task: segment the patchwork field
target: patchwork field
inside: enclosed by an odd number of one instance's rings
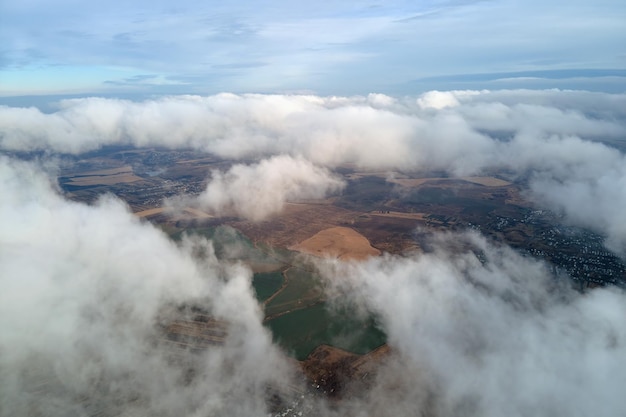
[[[438,183],[440,185],[445,185],[446,182],[464,181],[488,187],[502,187],[510,185],[512,184],[507,181],[493,177],[479,176],[474,176],[470,177],[446,178],[431,177],[433,178],[398,178],[391,179],[388,181],[405,187],[418,187],[424,184],[434,182]]]
[[[124,183],[131,183],[144,180],[140,177],[135,175],[131,166],[123,166],[123,167],[99,170],[82,172],[72,176],[66,177],[63,179],[65,184],[71,186],[83,186],[106,185],[112,185]]]
[[[482,185],[489,187],[500,187],[507,186],[511,185],[511,182],[500,179],[493,177],[462,177],[463,180],[474,183]]]
[[[177,213],[177,215],[172,217],[178,220],[179,219],[207,219],[214,218],[214,216],[195,208],[187,207],[182,210],[183,213]],[[159,207],[140,211],[133,213],[137,216],[142,218],[149,217],[161,214],[173,214],[173,210],[169,208],[165,207]]]
[[[407,219],[422,220],[426,220],[426,216],[429,214],[423,213],[410,213],[394,211],[386,210],[388,211],[373,211],[368,214],[372,216],[385,217],[400,218]]]

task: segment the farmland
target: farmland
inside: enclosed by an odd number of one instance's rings
[[[442,230],[475,230],[495,241],[504,242],[525,254],[544,260],[554,267],[567,271],[581,289],[594,285],[623,284],[626,280],[626,265],[603,247],[603,238],[587,230],[564,225],[558,215],[535,208],[522,194],[523,181],[498,173],[488,173],[482,176],[451,178],[436,172],[362,172],[349,166],[339,167],[336,172],[347,182],[342,193],[322,199],[287,202],[281,212],[259,222],[205,211],[198,207],[186,207],[176,211],[166,208],[163,199],[183,194],[193,196],[203,192],[211,169],[228,169],[233,162],[195,152],[154,149],[111,148],[87,154],[66,162],[58,182],[68,198],[89,203],[105,193],[112,193],[125,201],[138,218],[156,225],[177,242],[189,235],[212,240],[216,256],[224,261],[247,264],[251,272],[250,289],[263,312],[263,323],[286,353],[299,360],[304,373],[312,380],[335,390],[337,378],[359,378],[371,370],[390,350],[373,314],[354,311],[339,302],[330,300],[325,293],[325,285],[309,256],[358,261],[384,253],[403,255],[430,250],[427,235]],[[203,347],[219,341],[219,332],[208,324],[175,321],[168,329],[169,341]]]
[[[175,213],[163,208],[163,199],[183,194],[194,196],[203,190],[211,170],[226,170],[233,162],[193,151],[176,151],[153,148],[140,149],[118,146],[67,158],[59,178],[60,185],[70,199],[91,203],[103,193],[112,193],[124,200],[137,215],[155,224],[176,237],[189,228],[227,225],[245,235],[255,246],[275,255],[281,251],[300,247],[304,252],[356,258],[364,256],[357,253],[367,247],[361,242],[368,241],[370,255],[377,251],[399,254],[423,250],[419,236],[423,231],[474,229],[495,240],[504,242],[522,251],[541,258],[566,271],[583,286],[626,282],[626,268],[621,260],[602,248],[602,237],[585,230],[574,228],[565,234],[559,230],[568,228],[557,215],[534,208],[521,192],[525,180],[511,177],[506,173],[490,172],[480,176],[450,177],[442,172],[408,172],[362,171],[349,164],[336,169],[348,184],[341,194],[318,200],[288,202],[281,213],[257,222],[235,217],[217,217],[196,207],[189,207]],[[348,229],[364,237],[357,246],[336,231]],[[258,261],[253,266],[254,271],[269,271],[275,268],[274,262],[268,265]]]
[[[100,185],[113,185],[121,183],[132,183],[138,181],[142,181],[142,178],[134,174],[131,166],[123,166],[118,168],[105,169],[99,170],[82,172],[78,174],[61,177],[60,180],[66,185],[72,187],[80,187]]]
[[[268,326],[272,331],[275,339],[278,343],[298,360],[303,360],[317,347],[323,344],[331,345],[359,355],[365,354],[382,345],[386,342],[385,334],[379,329],[373,317],[361,317],[353,311],[346,308],[338,310],[330,308],[326,303],[320,303],[305,309],[300,309],[268,321]]]
[[[371,256],[377,256],[381,254],[380,250],[373,248],[365,237],[353,229],[345,227],[332,227],[334,228],[325,229],[298,244],[291,247],[291,249],[312,255],[337,257],[339,259],[344,260],[355,259],[359,260],[366,259]]]
[[[372,315],[357,314],[348,308],[329,304],[324,293],[324,283],[310,263],[300,257],[296,252],[286,251],[272,252],[266,247],[254,245],[249,239],[228,225],[185,229],[184,234],[203,236],[212,239],[217,256],[224,260],[244,261],[257,271],[252,277],[251,287],[264,312],[264,323],[271,331],[277,343],[296,358],[302,360],[316,347],[322,344],[332,345],[357,354],[363,354],[385,343],[385,335],[377,326]],[[184,233],[178,232],[171,236],[175,239],[181,239]]]

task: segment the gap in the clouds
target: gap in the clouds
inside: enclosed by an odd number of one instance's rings
[[[360,312],[336,300],[330,304],[324,292],[324,282],[312,263],[297,252],[282,248],[276,248],[260,243],[256,245],[235,229],[226,225],[206,226],[190,226],[171,234],[172,239],[179,240],[185,236],[200,236],[211,240],[217,258],[223,262],[242,262],[252,269],[253,275],[251,284],[258,301],[263,307],[265,325],[270,329],[276,342],[289,354],[303,362],[319,345],[329,345],[359,355],[366,354],[383,345],[387,340],[372,314]]]
[[[328,228],[335,226],[350,227],[365,236],[375,248],[393,254],[420,247],[415,241],[414,231],[417,226],[455,230],[467,228],[480,230],[484,234],[547,261],[566,271],[583,286],[623,282],[625,266],[621,260],[603,246],[604,237],[591,231],[564,223],[562,218],[547,210],[537,208],[523,193],[532,178],[530,170],[527,175],[502,170],[483,177],[451,178],[444,172],[360,172],[349,165],[338,167],[336,172],[345,179],[347,186],[339,196],[310,205],[288,205],[285,215],[266,222],[247,222],[235,217],[218,219],[210,214],[191,207],[174,217],[161,207],[164,198],[201,194],[213,170],[225,171],[233,165],[234,161],[191,150],[171,150],[159,148],[138,149],[127,145],[116,145],[85,153],[78,156],[67,155],[57,156],[61,166],[59,182],[69,198],[92,203],[102,193],[111,192],[126,201],[141,217],[145,216],[168,230],[176,230],[176,224],[211,222],[231,224],[255,240],[285,248],[299,243],[323,229],[322,223]],[[42,159],[48,154],[17,152],[15,156],[26,159]],[[303,220],[308,221],[313,228],[299,227]]]
[[[119,144],[75,156],[60,155],[61,167],[59,183],[70,199],[91,203],[104,193],[113,193],[125,201],[138,216],[148,219],[176,237],[187,228],[227,225],[241,232],[256,244],[287,252],[319,232],[345,226],[363,236],[378,251],[400,254],[422,249],[415,229],[442,230],[459,230],[472,229],[564,270],[583,286],[624,282],[626,268],[620,259],[604,247],[604,237],[589,230],[565,223],[563,217],[536,205],[526,194],[532,172],[527,175],[501,170],[486,173],[482,176],[452,177],[445,171],[410,172],[361,170],[349,164],[336,167],[335,172],[347,183],[342,192],[329,198],[287,202],[281,213],[260,221],[251,221],[239,217],[234,213],[217,215],[199,206],[173,210],[163,205],[164,199],[180,196],[196,196],[202,193],[214,172],[225,172],[235,164],[246,163],[192,150],[172,150],[161,148],[136,148]]]

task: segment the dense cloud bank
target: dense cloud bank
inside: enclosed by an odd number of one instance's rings
[[[593,229],[607,236],[607,247],[626,257],[626,211],[620,209],[626,202],[626,95],[570,91],[503,90],[499,91],[432,91],[415,98],[395,98],[378,94],[361,97],[325,97],[294,95],[255,95],[175,96],[140,102],[97,98],[67,100],[60,102],[58,111],[47,115],[34,108],[0,107],[0,150],[42,150],[77,153],[113,144],[197,149],[230,158],[268,158],[285,155],[248,168],[238,167],[229,173],[217,174],[202,199],[204,206],[225,209],[242,202],[235,196],[225,196],[224,187],[236,183],[243,187],[243,177],[271,166],[287,168],[287,156],[295,157],[296,173],[313,172],[315,193],[336,190],[338,185],[322,168],[332,169],[347,162],[364,169],[389,170],[442,170],[457,176],[479,174],[494,169],[504,169],[529,179],[529,188],[539,203],[564,214],[573,222]],[[280,201],[294,194],[297,199],[308,184],[300,182],[300,191],[284,181],[276,186],[290,188],[288,192],[278,191],[264,203],[268,214],[280,208]],[[264,216],[253,216],[243,204],[239,214],[256,219]]]
[[[505,90],[501,91],[432,91],[415,98],[398,99],[378,94],[361,97],[326,97],[294,95],[256,95],[174,96],[140,102],[98,98],[62,100],[56,112],[45,114],[35,108],[0,107],[0,148],[7,150],[27,150],[44,149],[58,152],[79,153],[106,145],[124,143],[139,146],[190,147],[232,158],[238,158],[286,153],[303,156],[315,163],[330,166],[351,161],[365,168],[399,169],[421,168],[425,162],[436,168],[458,154],[482,153],[483,149],[472,150],[473,147],[491,143],[493,138],[480,132],[499,132],[511,140],[517,133],[530,132],[540,137],[576,135],[583,138],[624,139],[626,114],[626,95],[568,91],[548,91]],[[494,155],[488,154],[486,161]]]
[[[0,326],[4,330],[0,342],[0,400],[2,415],[23,416],[60,416],[83,415],[88,410],[106,410],[105,415],[137,412],[141,415],[264,415],[267,384],[278,385],[290,375],[261,322],[262,315],[250,288],[250,271],[241,266],[217,263],[210,242],[186,240],[178,246],[159,230],[135,218],[123,203],[112,198],[104,198],[92,206],[66,201],[52,189],[48,178],[32,166],[0,158],[0,182],[4,197],[0,201],[0,283]],[[186,304],[199,305],[215,316],[230,321],[229,332],[223,347],[210,349],[201,354],[181,351],[179,359],[172,359],[176,349],[164,342],[165,333],[158,327],[177,317],[176,308]],[[195,375],[191,382],[187,381],[187,368],[193,368]]]
[[[626,132],[626,95],[570,91],[503,90],[499,91],[432,91],[415,98],[395,98],[378,94],[350,97],[326,97],[295,95],[257,95],[173,96],[139,102],[113,99],[93,98],[62,100],[56,112],[46,114],[35,108],[0,107],[0,148],[7,150],[28,150],[43,149],[59,152],[78,153],[99,148],[104,145],[125,143],[137,146],[162,146],[172,148],[195,148],[231,158],[255,157],[286,153],[303,156],[315,163],[328,166],[348,162],[367,168],[420,168],[427,161],[437,167],[447,160],[451,152],[478,153],[471,148],[495,138],[484,132],[499,132],[504,139],[513,139],[517,133],[529,132],[541,137],[574,135],[586,139],[623,139]]]
[[[525,258],[505,247],[492,246],[479,236],[451,234],[436,237],[432,253],[401,259],[389,256],[358,264],[337,263],[323,267],[330,286],[339,294],[377,313],[393,347],[399,352],[398,361],[385,368],[368,398],[371,415],[416,415],[416,410],[429,411],[424,415],[509,416],[550,416],[559,415],[582,416],[616,416],[626,413],[626,404],[621,393],[626,379],[626,297],[623,291],[613,288],[598,289],[582,295],[569,289],[566,279],[552,276],[547,267],[533,259]],[[459,243],[474,248],[461,250]]]

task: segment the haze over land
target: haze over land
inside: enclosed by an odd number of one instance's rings
[[[480,1],[450,0],[367,2],[124,2],[6,1],[0,3],[0,416],[409,416],[626,416],[626,164],[626,4],[622,1]]]

